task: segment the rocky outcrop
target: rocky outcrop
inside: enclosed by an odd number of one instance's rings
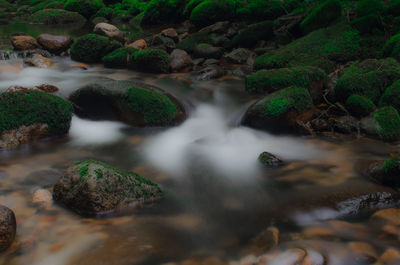
[[[68,36],[58,35],[46,34],[42,34],[38,36],[37,41],[44,49],[52,53],[57,54],[61,54],[61,53],[66,51],[69,49],[73,42],[72,38]]]
[[[156,200],[162,197],[161,189],[155,184],[149,180],[133,172],[125,172],[101,162],[95,161],[82,161],[76,163],[67,169],[64,175],[58,181],[54,187],[53,196],[55,200],[65,205],[81,215],[93,215],[105,212],[113,211],[119,208],[127,207],[135,203],[143,203]]]

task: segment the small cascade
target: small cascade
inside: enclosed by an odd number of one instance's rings
[[[34,50],[21,51],[5,50],[0,50],[0,61],[11,60],[20,59],[24,59],[29,58],[33,56],[33,54],[37,53],[45,57],[51,57],[51,54],[47,51],[40,49],[36,49]]]

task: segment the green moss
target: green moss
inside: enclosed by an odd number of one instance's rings
[[[363,117],[368,115],[376,109],[376,107],[374,103],[366,97],[354,94],[347,99],[346,103],[346,107],[351,114],[358,117]]]
[[[78,13],[64,10],[56,9],[44,9],[46,10],[42,10],[38,11],[31,15],[30,20],[30,21],[35,23],[50,24],[63,24],[76,23],[80,23],[85,21],[85,18]]]
[[[390,106],[388,107],[384,107],[374,112],[375,121],[376,120],[380,127],[378,131],[378,135],[382,138],[386,140],[395,140],[399,137],[400,133],[400,118],[399,114],[396,109]]]
[[[275,98],[270,101],[268,106],[267,108],[267,112],[272,116],[280,116],[287,112],[291,105],[291,103],[289,99],[285,98]]]
[[[385,44],[383,48],[383,55],[388,57],[389,56],[397,59],[398,61],[400,58],[400,33],[399,33],[390,38]]]
[[[386,9],[381,0],[361,0],[357,3],[356,10],[357,14],[359,17],[366,16],[372,14],[374,14],[383,13]]]
[[[377,103],[383,91],[395,81],[400,78],[400,71],[399,64],[393,59],[389,59],[383,60],[367,60],[361,63],[358,62],[354,63],[349,67],[345,69],[344,74],[340,77],[335,86],[335,92],[337,100],[344,102],[353,94],[363,95],[375,103]]]
[[[12,12],[16,11],[17,8],[6,0],[0,0],[0,11]]]
[[[134,69],[141,71],[148,72],[161,73],[165,73],[169,72],[169,64],[170,62],[168,54],[164,51],[159,49],[149,49],[135,52],[131,57],[131,64]]]
[[[151,0],[144,11],[143,17],[141,21],[141,25],[146,26],[157,25],[178,23],[183,20],[183,11],[186,1],[182,0]]]
[[[28,91],[19,91],[11,93],[6,93],[0,94],[0,133],[9,130],[16,129],[23,125],[28,126],[34,124],[47,124],[50,134],[64,134],[68,132],[72,116],[73,107],[69,102],[57,96],[37,91],[30,90]]]
[[[357,18],[352,21],[351,20],[351,25],[361,33],[364,34],[373,32],[377,30],[381,30],[382,28],[382,22],[380,18],[377,14],[371,14],[369,15]]]
[[[137,49],[130,47],[123,47],[118,49],[117,49],[103,57],[102,60],[105,66],[105,67],[114,68],[123,68],[127,67],[128,63],[128,59],[131,55],[137,51]]]
[[[282,165],[283,163],[280,159],[271,154],[267,152],[264,152],[259,155],[258,160],[262,165],[269,167],[276,167]]]
[[[386,89],[382,96],[380,100],[380,106],[392,106],[398,110],[399,112],[400,110],[400,80],[397,81],[392,84],[392,85],[387,88]]]
[[[249,48],[254,47],[257,43],[258,41],[263,40],[268,40],[273,37],[273,22],[271,21],[266,21],[251,25],[240,31],[232,40],[233,45],[236,46],[245,47]]]
[[[145,89],[139,88],[130,88],[125,92],[124,96],[124,100],[131,110],[144,116],[144,120],[146,125],[167,125],[171,124],[175,117],[177,111],[176,107],[169,98],[165,95],[157,91],[150,91]]]
[[[101,0],[67,0],[64,5],[64,9],[80,13],[83,17],[89,18],[98,12],[104,6]]]
[[[294,9],[299,7],[303,5],[302,1],[293,0],[289,1],[272,0],[253,0],[248,2],[247,0],[248,4],[240,8],[238,8],[236,17],[243,20],[250,21],[270,20],[275,19],[285,14],[290,12]]]
[[[88,63],[93,63],[100,62],[102,58],[107,54],[121,47],[121,44],[106,37],[94,34],[88,34],[81,37],[76,40],[72,46],[70,51],[71,57],[74,60],[80,61]]]
[[[81,167],[80,170],[80,176],[81,178],[86,176],[88,175],[88,171],[89,169],[88,165],[85,165]]]
[[[229,20],[234,16],[235,12],[234,7],[231,2],[232,1],[226,0],[204,0],[192,10],[190,17],[190,21],[196,26],[201,27],[207,26],[219,21]]]
[[[112,18],[114,11],[112,8],[104,7],[100,9],[99,9],[94,16],[95,17],[103,17],[109,20]]]
[[[310,14],[300,23],[300,28],[303,33],[308,33],[317,29],[321,28],[326,27],[333,22],[338,19],[341,15],[341,4],[339,0],[327,0],[312,10]]]
[[[211,41],[210,34],[207,32],[199,32],[191,34],[188,37],[180,41],[177,47],[180,49],[184,50],[189,53],[193,53],[195,48],[197,44],[202,43],[211,43]]]
[[[397,176],[399,179],[400,175],[400,157],[398,157],[396,156],[389,159],[384,162],[381,167],[382,171],[386,174],[393,175]]]
[[[321,69],[313,67],[306,66],[304,67],[280,68],[280,69],[263,70],[255,73],[247,77],[246,84],[246,90],[250,92],[268,92],[268,93],[290,86],[298,86],[307,88],[311,88],[312,83],[315,81],[324,81],[327,77],[325,73]]]
[[[255,60],[254,67],[257,70],[283,67],[287,67],[290,62],[299,61],[299,57],[306,56],[317,57],[335,62],[341,63],[356,59],[360,51],[359,39],[360,41],[359,32],[346,25],[336,25],[331,27],[314,31],[306,36],[278,49],[272,53],[267,53],[259,57]]]
[[[191,13],[192,13],[192,10],[198,5],[204,1],[205,0],[190,0],[186,5],[183,12],[183,16],[186,18],[189,18]]]

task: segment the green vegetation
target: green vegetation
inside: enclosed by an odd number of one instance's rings
[[[69,129],[72,116],[73,107],[69,102],[57,96],[33,90],[29,90],[27,91],[20,91],[0,94],[0,134],[8,130],[17,129],[23,125],[27,126],[35,124],[47,124],[50,133],[58,135],[67,133]]]
[[[93,63],[100,62],[103,57],[107,54],[121,47],[121,44],[106,37],[94,34],[88,34],[77,39],[72,46],[70,51],[71,57],[74,60],[80,61],[88,63]]]
[[[277,18],[285,14],[302,5],[302,1],[292,0],[287,1],[273,0],[251,0],[253,1],[248,1],[247,5],[244,6],[237,9],[237,17],[241,19],[253,21],[267,20],[272,20]]]
[[[137,51],[130,57],[131,65],[134,69],[136,69],[140,71],[158,73],[165,73],[169,72],[169,64],[170,62],[168,54],[164,51],[159,49],[149,49],[147,50]]]
[[[362,96],[354,94],[347,99],[346,103],[346,107],[351,114],[357,117],[363,117],[368,115],[376,109],[376,107],[374,103],[369,99],[363,96]]]
[[[266,21],[258,23],[249,26],[239,32],[232,40],[233,45],[236,46],[245,47],[249,48],[254,47],[257,43],[258,41],[263,40],[268,40],[272,38],[273,36],[273,22],[271,21]]]
[[[35,23],[50,24],[48,25],[55,24],[60,24],[79,23],[84,22],[86,19],[78,13],[59,9],[44,9],[46,10],[41,10],[36,12],[30,17],[30,21],[31,21]]]
[[[400,78],[400,70],[399,65],[396,60],[390,58],[383,60],[367,60],[361,63],[355,62],[345,69],[344,74],[340,77],[335,86],[336,99],[342,102],[346,102],[347,98],[353,94],[361,95],[366,97],[376,104],[379,101],[380,97],[384,90],[396,80]]]
[[[141,88],[134,87],[127,90],[123,95],[123,99],[129,108],[134,112],[143,115],[145,124],[154,126],[155,125],[168,125],[172,123],[175,117],[177,111],[176,107],[169,98],[165,95],[157,91],[152,91]]]
[[[383,48],[383,55],[388,57],[389,56],[395,58],[399,60],[400,58],[400,33],[399,33],[390,38],[385,44]]]
[[[396,109],[390,106],[386,107],[384,107],[374,112],[374,116],[377,123],[379,124],[380,128],[377,133],[382,139],[387,140],[397,140],[400,135],[400,118],[399,114]]]
[[[341,4],[339,0],[327,0],[312,10],[310,14],[301,22],[300,27],[303,33],[309,33],[317,29],[322,28],[327,26],[337,19],[341,16]]]
[[[267,152],[264,152],[259,155],[258,160],[262,165],[269,167],[276,167],[282,164],[282,161],[278,158],[271,154]]]
[[[357,18],[352,21],[351,20],[351,25],[361,33],[363,34],[372,33],[383,28],[382,22],[380,17],[376,14],[371,14],[369,15]]]
[[[380,100],[380,106],[391,106],[395,108],[399,111],[400,111],[400,80],[397,80],[397,81],[387,88],[386,89],[382,96]]]
[[[95,14],[104,6],[101,0],[67,0],[64,5],[64,9],[80,13],[83,17],[89,18]]]
[[[196,26],[201,27],[210,25],[216,22],[221,21],[228,20],[234,16],[235,12],[233,4],[228,0],[205,0],[197,5],[192,11],[190,17],[191,22],[193,22]]]
[[[177,23],[182,21],[183,17],[182,13],[185,5],[185,0],[151,0],[148,4],[144,12],[143,17],[141,21],[141,25],[146,26]]]
[[[101,17],[105,18],[109,20],[113,17],[114,10],[112,8],[104,7],[97,11],[97,13],[93,16],[96,17]]]
[[[102,60],[105,66],[105,67],[114,68],[124,68],[128,66],[128,59],[131,55],[137,51],[137,49],[130,47],[124,47],[117,49],[103,57]]]
[[[179,42],[177,49],[178,48],[184,50],[189,53],[193,53],[195,48],[197,44],[202,43],[211,43],[210,34],[206,32],[198,32],[193,34]]]
[[[279,68],[281,69],[263,70],[248,76],[246,82],[246,90],[250,92],[268,92],[268,93],[290,86],[296,86],[308,88],[311,88],[313,82],[318,81],[325,81],[327,77],[325,73],[321,69],[314,67],[304,66],[306,67]]]
[[[356,10],[357,14],[359,17],[366,16],[372,14],[377,14],[385,12],[386,9],[384,5],[383,4],[382,0],[361,0],[357,3]]]
[[[311,58],[320,58],[311,60],[311,61],[324,63],[324,61],[345,62],[356,59],[360,51],[359,39],[360,41],[359,32],[345,25],[337,25],[324,29],[316,30],[304,37],[294,41],[287,45],[280,48],[272,53],[267,53],[257,58],[253,67],[257,70],[287,67],[290,64],[294,65],[296,61],[301,61],[301,57],[308,56]],[[319,65],[309,65],[312,66],[317,66]]]
[[[384,174],[391,175],[396,176],[396,178],[400,178],[400,157],[396,156],[397,157],[393,157],[387,160],[382,164],[381,168]]]

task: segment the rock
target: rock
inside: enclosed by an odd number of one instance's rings
[[[5,250],[11,245],[15,238],[16,232],[16,219],[13,211],[10,209],[2,205],[0,205],[0,252]]]
[[[278,158],[272,154],[267,152],[264,152],[259,155],[258,160],[260,163],[267,167],[277,167],[283,164],[283,161]]]
[[[244,64],[249,63],[249,59],[251,58],[252,54],[253,53],[249,50],[244,48],[239,48],[237,49],[236,49],[224,56],[227,62],[234,64]]]
[[[151,45],[154,47],[159,47],[169,52],[175,49],[176,45],[173,39],[169,38],[170,37],[165,37],[159,34],[154,36]]]
[[[209,26],[205,27],[200,30],[200,32],[217,33],[223,33],[227,32],[230,26],[230,22],[228,21],[220,21],[222,22],[218,22]]]
[[[217,65],[221,64],[220,63],[220,60],[214,59],[210,58],[212,59],[207,59],[203,62],[202,66]]]
[[[45,34],[41,34],[37,39],[38,43],[46,50],[52,53],[57,54],[61,54],[61,53],[66,51],[69,49],[73,42],[72,38],[68,36],[57,35]]]
[[[86,19],[81,15],[77,12],[73,12],[62,9],[42,9],[32,14],[30,18],[29,19],[30,22],[43,24],[52,25],[68,24],[81,25],[85,23]]]
[[[375,161],[370,164],[365,174],[366,175],[375,181],[387,186],[396,187],[400,187],[400,181],[399,177],[400,171],[400,157],[393,157],[385,161]]]
[[[193,62],[191,57],[190,56],[186,51],[178,49],[176,49],[172,51],[173,52],[169,55],[170,61],[170,67],[172,72],[186,72],[191,70],[193,66]]]
[[[45,189],[37,189],[33,194],[32,202],[38,204],[43,205],[41,206],[47,207],[51,205],[52,201],[52,196],[51,192]]]
[[[74,67],[79,68],[83,70],[86,70],[90,67],[86,64],[82,63],[76,63],[71,66]]]
[[[114,39],[121,42],[124,42],[123,34],[116,26],[106,23],[102,22],[97,24],[96,24],[94,28],[94,33],[101,35],[106,36],[112,39]]]
[[[171,39],[175,41],[176,43],[179,39],[178,34],[174,28],[168,28],[164,30],[160,33],[161,36],[170,38]]]
[[[273,248],[278,246],[279,242],[279,229],[273,226],[270,226],[259,234],[259,235],[252,239],[251,240],[248,246],[246,246],[244,255],[245,254],[259,255],[261,254],[272,249]]]
[[[400,209],[390,208],[388,209],[386,209],[378,211],[372,215],[370,220],[373,222],[377,222],[390,223],[395,225],[400,226]]]
[[[211,42],[213,46],[222,47],[226,49],[230,49],[231,45],[231,40],[224,35],[220,35],[222,36],[217,36],[211,40],[213,41]]]
[[[75,113],[80,117],[92,119],[97,119],[119,120],[131,125],[140,127],[149,126],[169,126],[181,122],[185,117],[185,111],[183,105],[173,96],[156,87],[133,81],[102,81],[104,82],[93,83],[80,88],[72,93],[69,99],[76,107]],[[93,104],[94,101],[98,103]]]
[[[364,242],[350,242],[348,245],[351,252],[355,254],[363,256],[363,258],[365,258],[371,261],[375,261],[378,257],[378,255],[374,247],[368,243]]]
[[[384,250],[386,251],[382,254],[377,263],[380,264],[396,264],[397,261],[397,264],[400,260],[400,251],[396,249],[392,248],[388,248],[390,249]]]
[[[141,203],[158,200],[162,197],[161,189],[155,184],[149,180],[133,172],[125,172],[101,162],[95,161],[80,161],[69,167],[65,173],[54,186],[53,196],[55,200],[65,205],[81,215],[87,216],[94,215],[99,213],[113,211],[119,208],[128,207],[134,203]]]
[[[225,70],[219,66],[217,65],[210,65],[197,72],[197,79],[203,81],[214,79],[221,77],[224,75],[225,75]]]
[[[12,93],[18,91],[22,91],[35,90],[42,91],[48,93],[53,93],[58,91],[59,89],[56,87],[52,85],[47,84],[43,84],[38,86],[32,87],[27,87],[17,86],[13,86],[8,88],[7,91],[8,92]]]
[[[3,132],[0,136],[0,148],[10,148],[15,147],[21,144],[32,142],[36,141],[49,135],[48,128],[47,124],[34,124],[29,126],[21,125],[18,129],[10,130]]]
[[[30,66],[42,68],[48,68],[53,66],[54,65],[54,61],[39,54],[34,54],[32,58],[24,60],[24,63]]]
[[[39,45],[36,40],[36,39],[30,36],[22,35],[24,36],[11,36],[11,43],[15,50],[31,50],[35,49],[39,47]]]
[[[224,51],[223,48],[219,47],[213,47],[212,45],[204,43],[199,43],[201,44],[196,45],[194,49],[194,53],[196,57],[212,58],[217,59],[221,58],[221,55],[222,57]]]
[[[141,39],[137,40],[132,43],[126,45],[127,47],[131,47],[139,50],[142,50],[147,48],[147,44],[145,40],[144,39]]]
[[[336,124],[334,125],[334,129],[339,132],[347,134],[358,133],[359,131],[359,123],[357,119],[355,117],[347,115],[348,116],[343,116],[338,118]]]

